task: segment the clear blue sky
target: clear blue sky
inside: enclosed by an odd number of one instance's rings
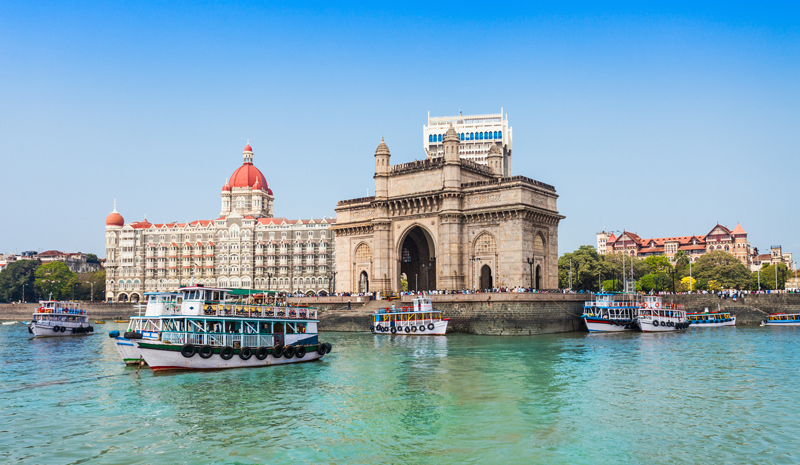
[[[184,2],[0,2],[0,167],[2,171],[0,252],[42,249],[80,250],[105,256],[103,226],[115,198],[126,221],[166,222],[217,218],[221,186],[241,161],[241,150],[249,138],[259,167],[276,195],[275,214],[292,218],[332,216],[337,201],[373,193],[374,150],[384,136],[395,164],[423,158],[421,135],[427,116],[495,112],[504,106],[514,130],[513,172],[555,185],[560,196],[560,253],[594,242],[597,230],[627,228],[645,237],[707,233],[717,221],[732,227],[739,221],[760,250],[779,243],[788,251],[800,253],[797,181],[800,138],[800,10],[797,3],[744,5],[722,2],[699,8],[692,2],[655,6],[643,1],[604,7],[593,3],[525,3],[404,2],[388,7],[371,2],[337,6],[304,2],[302,8],[246,1],[191,4]]]

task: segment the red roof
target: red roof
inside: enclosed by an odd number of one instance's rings
[[[106,217],[106,226],[124,226],[124,220],[122,216],[118,212],[114,211]]]
[[[248,144],[244,147],[243,153],[244,152],[252,152],[252,149],[248,142]]]
[[[229,186],[241,188],[244,187],[252,188],[256,183],[258,181],[262,189],[267,191],[272,196],[272,192],[269,188],[266,179],[259,169],[255,167],[252,163],[245,163],[240,167],[234,171],[229,182]]]
[[[747,234],[740,225],[738,222],[735,228],[731,233],[732,234]]]

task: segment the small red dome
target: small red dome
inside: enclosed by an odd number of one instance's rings
[[[122,216],[118,212],[114,211],[106,217],[106,226],[124,226],[124,220]]]
[[[245,147],[243,151],[244,152],[252,152],[252,149],[248,142],[248,144]]]
[[[231,191],[231,189],[230,185],[226,182],[222,189],[224,191]]]

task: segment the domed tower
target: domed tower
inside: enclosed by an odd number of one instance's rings
[[[111,270],[107,270],[108,276],[113,276],[116,258],[116,250],[119,243],[119,235],[120,231],[125,224],[123,217],[117,212],[115,198],[113,211],[106,217],[106,224],[105,228],[106,232],[106,266]]]
[[[503,160],[503,155],[498,145],[493,144],[490,149],[488,153],[488,167],[492,170],[493,176],[497,178],[502,177],[504,173]]]
[[[256,217],[273,217],[273,193],[267,183],[266,179],[260,170],[253,165],[253,151],[248,141],[243,152],[243,164],[231,176],[223,188],[221,195],[222,199],[222,208],[221,215],[226,216],[234,212],[243,216],[250,215]]]
[[[444,152],[444,188],[460,188],[461,184],[461,162],[459,152],[459,138],[457,133],[451,124],[446,133],[443,140]]]
[[[375,154],[375,158],[376,168],[374,177],[376,182],[375,187],[375,198],[386,198],[388,195],[388,178],[390,170],[390,159],[391,155],[387,145],[385,143],[383,137],[381,142],[377,148]]]

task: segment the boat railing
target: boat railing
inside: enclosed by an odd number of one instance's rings
[[[202,313],[207,316],[226,316],[256,318],[277,318],[300,319],[317,319],[317,310],[313,308],[295,307],[261,306],[243,305],[205,305]]]
[[[639,302],[631,301],[586,301],[584,307],[614,308],[626,308],[639,307],[641,306]]]
[[[162,332],[162,342],[168,342],[172,344],[185,344],[218,346],[262,347],[272,346],[274,341],[274,336],[270,334],[215,333],[181,332],[171,332]]]

